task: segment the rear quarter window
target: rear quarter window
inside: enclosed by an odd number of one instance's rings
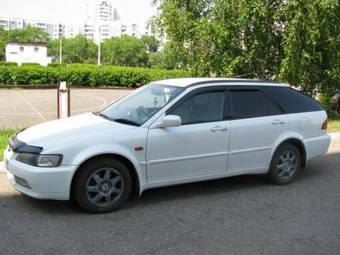
[[[322,111],[323,109],[319,102],[308,96],[291,88],[287,87],[267,87],[266,89],[271,97],[279,103],[286,113],[299,113],[303,112]]]

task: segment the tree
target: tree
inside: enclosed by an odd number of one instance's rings
[[[89,63],[93,64],[96,63],[97,55],[97,45],[91,40],[82,35],[77,35],[76,37],[67,39],[63,38],[62,41],[63,48],[62,49],[63,53],[63,57],[62,59],[64,63]],[[57,60],[59,57],[59,48],[60,40],[54,40],[49,43],[48,48],[48,54],[53,57],[54,60]]]
[[[153,52],[149,54],[149,59],[148,63],[150,67],[166,69],[179,69],[183,68],[178,60],[178,55],[176,55],[173,48],[171,43],[167,43],[162,51],[157,52]]]
[[[142,41],[148,53],[157,52],[160,43],[159,42],[154,36],[144,35],[141,38]]]
[[[281,38],[277,28],[280,21],[277,13],[283,4],[281,0],[268,1],[260,0],[241,0],[237,1],[213,0],[158,0],[161,11],[159,23],[163,26],[170,39],[171,47],[178,58],[180,65],[187,67],[195,75],[210,75],[223,76],[250,74],[255,77],[264,78],[268,76],[277,75],[279,71],[278,64],[281,60],[281,51],[280,46]]]
[[[0,61],[4,61],[5,59],[5,48],[8,41],[8,32],[1,28],[0,29]]]
[[[27,28],[23,29],[16,29],[8,31],[8,40],[9,42],[18,43],[40,43],[47,44],[49,40],[48,33],[39,28],[28,26]]]
[[[102,47],[102,59],[103,63],[107,64],[125,66],[146,66],[147,64],[148,58],[147,54],[146,49],[141,39],[131,36],[123,36],[121,37],[117,37],[109,39],[103,42]]]
[[[285,55],[281,69],[281,79],[285,80],[296,86],[300,86],[305,92],[314,95],[317,91],[329,94],[340,88],[340,14],[340,3],[336,0],[311,0],[309,1],[296,0],[292,1],[288,1],[285,11],[287,20],[285,29],[284,50]]]
[[[283,81],[287,81],[293,85],[302,87],[305,92],[313,94],[317,91],[329,93],[340,87],[340,2],[336,0],[292,0],[286,1],[277,0],[154,0],[160,11],[158,21],[152,20],[152,24],[157,24],[168,34],[170,47],[177,65],[190,70],[193,75],[235,76],[245,76],[266,79],[279,76]]]
[[[48,34],[42,30],[38,28],[30,27],[29,25],[29,27],[22,29],[16,29],[7,31],[1,28],[0,29],[0,60],[4,61],[5,59],[5,48],[7,43],[41,43],[45,44],[49,42]]]

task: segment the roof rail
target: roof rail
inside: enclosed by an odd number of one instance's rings
[[[237,82],[244,83],[273,83],[278,84],[282,83],[280,81],[270,80],[260,80],[242,79],[227,79],[223,80],[211,80],[196,82],[189,85],[187,87],[197,86],[199,85],[215,83],[239,83]]]

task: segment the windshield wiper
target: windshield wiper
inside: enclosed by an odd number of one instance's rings
[[[140,126],[140,124],[136,122],[126,119],[125,119],[119,118],[121,119],[112,119],[113,121],[118,122],[124,124],[126,124],[136,126]]]
[[[113,121],[113,119],[106,115],[99,112],[93,112],[93,114],[94,114],[108,120]]]
[[[111,118],[108,116],[102,113],[98,112],[93,112],[93,114],[94,114],[101,117],[111,121],[119,122],[119,123],[131,125],[136,126],[140,126],[140,124],[136,122],[126,119],[121,118],[115,119]]]

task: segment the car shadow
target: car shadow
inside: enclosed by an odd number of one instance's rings
[[[147,190],[143,192],[142,196],[132,195],[126,203],[119,211],[128,211],[133,210],[136,208],[140,209],[163,202],[171,203],[174,200],[182,200],[190,198],[209,196],[216,194],[220,195],[225,193],[245,191],[263,186],[263,187],[270,186],[274,189],[279,186],[270,183],[265,175],[245,175],[243,176],[239,176],[220,179],[166,187]],[[339,170],[340,152],[335,153],[331,153],[317,159],[312,160],[306,168],[303,168],[295,181],[292,185],[297,185],[301,182],[308,182],[317,178],[327,177],[330,171],[336,171],[333,165]],[[14,199],[20,199],[21,206],[27,206],[43,213],[52,214],[74,214],[85,213],[74,202],[69,201],[38,200],[22,195],[16,195]]]

